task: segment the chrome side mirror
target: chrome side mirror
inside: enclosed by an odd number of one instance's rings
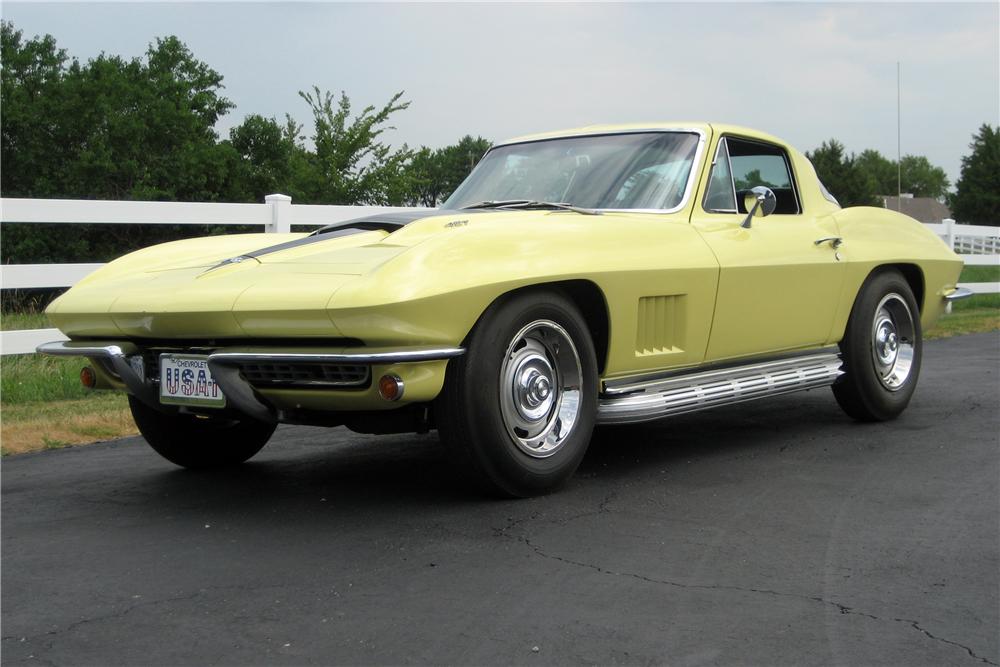
[[[776,196],[770,188],[763,186],[756,186],[744,195],[744,206],[748,211],[747,216],[740,226],[744,228],[750,228],[753,216],[764,217],[773,213],[776,207]]]

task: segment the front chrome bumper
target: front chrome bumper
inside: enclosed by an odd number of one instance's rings
[[[945,294],[943,298],[950,303],[952,302],[970,297],[974,295],[973,291],[967,288],[961,287],[956,287],[949,293]]]
[[[129,363],[128,357],[140,354],[138,346],[129,342],[89,342],[55,341],[39,345],[36,349],[37,353],[58,356],[79,356],[106,361],[114,373],[120,378],[130,393],[146,403],[159,408],[158,396],[155,387],[149,386]]]
[[[363,352],[326,352],[311,350],[280,350],[272,348],[236,347],[209,352],[206,356],[213,377],[228,400],[236,410],[260,421],[277,422],[277,412],[243,375],[240,368],[242,364],[268,363],[385,365],[389,364],[447,360],[464,354],[464,348],[428,347],[424,346],[389,350],[367,350]],[[147,381],[130,363],[130,359],[143,353],[135,343],[124,341],[57,341],[40,345],[35,349],[38,353],[59,356],[77,356],[104,360],[124,384],[128,392],[151,407],[162,411],[157,385]]]

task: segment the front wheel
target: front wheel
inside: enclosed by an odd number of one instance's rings
[[[153,409],[129,394],[128,399],[133,418],[141,433],[153,450],[169,461],[179,466],[189,468],[207,468],[239,464],[251,458],[267,443],[276,428],[276,424],[268,424],[250,419],[239,420],[203,417],[189,414],[166,414]]]
[[[596,353],[586,324],[575,304],[557,292],[527,292],[503,299],[486,310],[467,340],[466,354],[449,362],[444,389],[435,407],[439,433],[449,452],[481,487],[504,496],[522,497],[546,493],[563,484],[573,474],[585,454],[594,425],[597,397]]]
[[[844,338],[840,344],[845,374],[832,388],[839,404],[848,415],[860,421],[884,421],[897,417],[908,405],[916,385],[922,359],[922,336],[919,312],[912,290],[901,274],[894,270],[886,270],[874,274],[866,280],[853,307]]]

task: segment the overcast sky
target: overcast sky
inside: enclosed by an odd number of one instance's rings
[[[249,113],[308,120],[305,104],[296,93],[314,86],[347,93],[356,105],[382,104],[400,89],[413,104],[394,118],[393,142],[436,147],[452,143],[467,133],[495,140],[526,133],[599,123],[692,120],[730,122],[770,131],[806,151],[835,136],[852,151],[874,148],[896,158],[896,61],[902,61],[902,152],[923,155],[946,170],[954,184],[972,135],[983,122],[1000,125],[1000,4],[917,3],[557,4],[114,3],[3,2],[1,12],[28,36],[50,33],[71,56],[87,59],[101,52],[138,57],[156,36],[177,35],[196,55],[224,75],[225,95],[237,105],[218,127],[222,135]]]

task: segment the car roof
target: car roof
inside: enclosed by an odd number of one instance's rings
[[[787,146],[787,142],[763,132],[742,126],[701,121],[660,121],[642,123],[593,125],[584,127],[519,136],[495,144],[495,146],[536,141],[548,139],[576,136],[622,133],[648,131],[693,130],[707,135],[713,133],[732,134],[774,142]]]

